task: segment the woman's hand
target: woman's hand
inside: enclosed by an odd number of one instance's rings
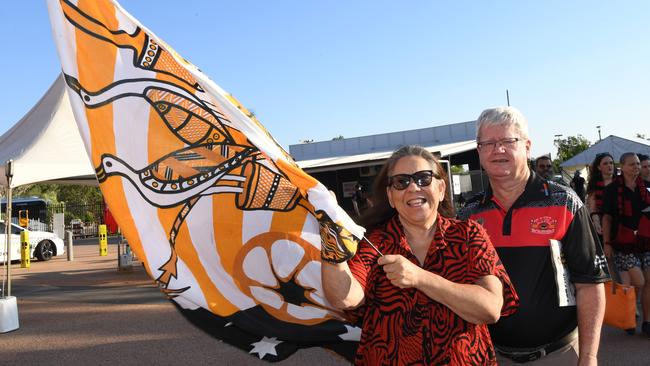
[[[609,244],[604,244],[604,253],[606,258],[611,258],[613,254],[613,250],[611,245]]]
[[[384,255],[378,259],[377,263],[382,266],[387,277],[394,286],[401,288],[410,288],[419,286],[419,282],[423,269],[401,255]]]
[[[595,229],[599,235],[602,235],[602,229],[600,221],[600,218],[596,217],[597,218],[592,221]]]

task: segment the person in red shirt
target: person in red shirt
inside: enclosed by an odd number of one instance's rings
[[[419,146],[405,146],[396,151],[386,162],[375,181],[373,196],[374,207],[362,222],[369,228],[368,239],[377,249],[361,241],[355,256],[347,261],[322,261],[322,275],[325,294],[330,304],[361,320],[362,334],[355,361],[356,365],[441,365],[496,365],[495,353],[486,324],[491,323],[515,311],[518,299],[509,279],[486,233],[477,222],[453,220],[453,209],[446,191],[446,174],[431,153]]]
[[[606,186],[610,184],[614,177],[614,161],[612,155],[608,153],[598,153],[590,167],[587,189],[587,203],[594,226],[602,242],[602,216],[603,196]]]
[[[481,164],[489,177],[489,185],[485,192],[470,200],[459,213],[459,217],[477,220],[485,227],[514,285],[520,300],[520,305],[516,313],[490,326],[490,334],[499,355],[499,364],[528,363],[550,365],[596,365],[601,326],[605,308],[604,282],[609,280],[606,262],[586,207],[577,195],[570,189],[541,177],[530,170],[528,164],[531,146],[526,118],[515,107],[493,107],[483,111],[477,121],[477,148]]]
[[[640,294],[643,314],[642,332],[650,338],[650,220],[649,216],[650,204],[650,192],[645,180],[640,176],[640,161],[635,153],[628,152],[621,155],[620,160],[622,174],[616,177],[612,183],[605,188],[603,210],[602,229],[606,255],[613,258],[622,283],[635,286]]]

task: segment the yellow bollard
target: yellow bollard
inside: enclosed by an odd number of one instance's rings
[[[21,268],[30,268],[30,259],[31,255],[29,239],[29,233],[27,230],[23,230],[20,235],[21,247]]]
[[[100,256],[107,256],[107,248],[108,250],[107,241],[107,228],[105,224],[101,224],[103,225],[99,225],[98,229],[99,235],[99,250]]]

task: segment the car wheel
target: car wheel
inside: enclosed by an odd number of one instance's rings
[[[35,250],[35,254],[36,258],[40,261],[47,261],[51,259],[55,253],[55,248],[54,243],[48,240],[42,240],[37,246]]]

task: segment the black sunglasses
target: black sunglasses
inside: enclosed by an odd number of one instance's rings
[[[434,176],[434,175],[432,170],[424,170],[413,173],[415,174],[400,174],[394,175],[389,177],[388,181],[388,185],[397,190],[403,190],[407,188],[410,184],[411,180],[420,187],[424,187],[430,185]]]

